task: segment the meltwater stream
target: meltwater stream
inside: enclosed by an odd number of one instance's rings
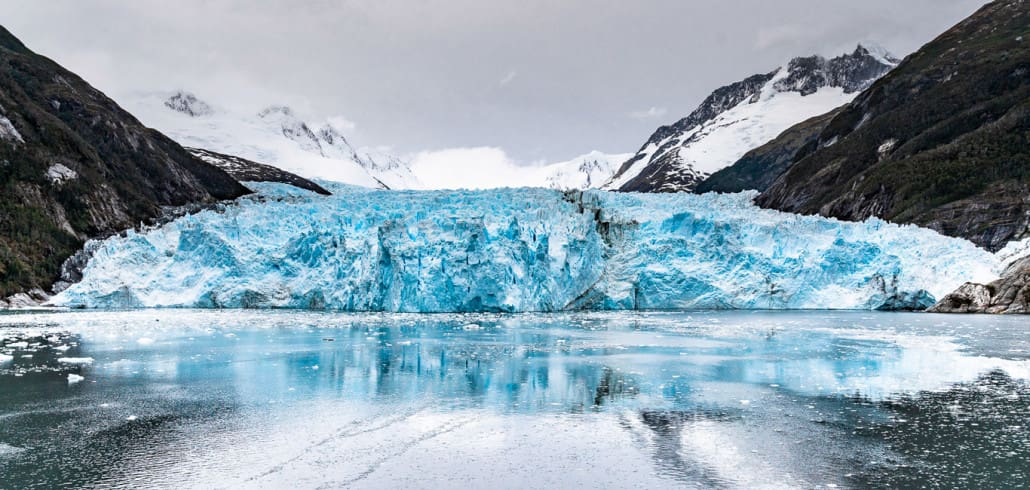
[[[139,310],[0,314],[0,487],[11,488],[93,487],[262,488],[522,488],[799,487],[962,486],[1012,487],[1030,478],[1030,343],[1024,318],[840,312],[607,313],[492,315],[329,314],[312,312]]]

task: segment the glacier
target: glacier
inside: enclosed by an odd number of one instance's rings
[[[1002,259],[967,242],[913,226],[899,226],[874,219],[858,223],[760,209],[751,203],[756,194],[641,194],[523,188],[480,191],[387,191],[323,182],[334,195],[326,197],[281,184],[249,183],[258,193],[154,227],[87,244],[94,253],[82,272],[82,279],[51,299],[58,306],[93,308],[156,307],[247,308],[295,308],[352,311],[424,312],[544,312],[580,309],[873,309],[924,308],[966,281],[984,282],[997,275]]]

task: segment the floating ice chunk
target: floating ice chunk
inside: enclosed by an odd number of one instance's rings
[[[58,362],[64,364],[83,365],[88,364],[92,364],[95,360],[91,357],[65,357],[56,359]]]
[[[137,340],[138,345],[151,345],[155,342],[154,339],[146,337],[142,337]]]
[[[57,345],[52,348],[55,350],[62,352],[69,350],[71,347],[67,345]]]
[[[80,382],[85,379],[83,376],[77,374],[71,373],[69,373],[67,377],[68,384],[75,384]]]
[[[10,456],[21,452],[26,449],[14,446],[4,443],[0,443],[0,458]]]
[[[138,416],[134,415],[131,415],[125,418],[128,421],[134,421],[138,419]]]
[[[17,349],[23,349],[27,348],[29,344],[28,343],[27,341],[18,341],[20,342],[15,342],[9,343],[5,346],[8,348]]]
[[[0,364],[8,363],[9,362],[13,361],[14,357],[10,355],[2,354],[0,354]]]

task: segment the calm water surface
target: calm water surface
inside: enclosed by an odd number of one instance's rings
[[[0,486],[7,488],[95,487],[262,488],[531,488],[548,487],[663,488],[1026,487],[1030,478],[1030,326],[1028,318],[837,312],[600,313],[555,315],[347,315],[297,312],[150,310],[125,312],[45,312],[0,314]]]

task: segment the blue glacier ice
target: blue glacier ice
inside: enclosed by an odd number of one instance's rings
[[[219,208],[185,216],[155,229],[114,237],[93,245],[97,250],[83,272],[83,279],[54,298],[54,304],[77,307],[268,307],[400,312],[553,311],[572,309],[859,309],[924,307],[964,282],[991,280],[999,266],[999,258],[966,242],[913,226],[898,226],[874,219],[857,223],[764,210],[751,204],[755,194],[634,194],[523,189],[476,191],[383,191],[326,183],[334,195],[320,196],[279,184],[250,184],[260,192]]]

